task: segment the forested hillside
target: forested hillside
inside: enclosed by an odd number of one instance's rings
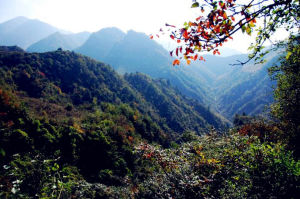
[[[240,114],[244,112],[251,115],[264,113],[264,107],[272,102],[271,86],[272,84],[267,71],[268,68],[278,61],[276,57],[268,56],[267,63],[257,67],[254,62],[250,62],[247,66],[237,66],[233,67],[232,65],[247,59],[247,55],[243,54],[226,57],[207,55],[203,55],[206,61],[195,62],[190,65],[184,65],[181,67],[172,68],[171,64],[172,60],[168,53],[164,48],[154,41],[150,40],[145,34],[131,31],[126,34],[121,34],[120,30],[114,29],[105,29],[97,33],[97,37],[93,36],[80,48],[76,51],[112,65],[118,72],[122,74],[130,72],[139,72],[147,74],[154,78],[164,78],[169,80],[171,84],[175,86],[184,94],[195,99],[221,114],[232,122],[234,114]],[[103,35],[104,31],[111,32],[110,37]],[[121,35],[115,38],[117,31]]]
[[[2,44],[11,44],[23,46],[24,40],[30,45],[27,50],[31,52],[44,52],[51,51],[61,48],[65,50],[72,50],[91,57],[99,61],[110,64],[116,71],[122,74],[133,72],[140,72],[148,75],[153,78],[163,78],[168,79],[173,86],[179,89],[181,93],[198,101],[205,106],[209,107],[213,111],[217,112],[231,122],[235,113],[240,114],[244,112],[251,115],[263,113],[266,105],[270,104],[273,100],[270,93],[272,84],[267,74],[267,68],[277,61],[271,57],[265,65],[257,70],[244,70],[243,67],[233,67],[232,64],[245,60],[248,55],[236,55],[225,57],[220,56],[204,55],[206,61],[192,62],[191,65],[183,65],[177,68],[172,67],[172,59],[169,52],[157,43],[149,39],[149,37],[143,33],[132,31],[124,32],[117,28],[105,28],[91,34],[85,32],[76,34],[62,34],[55,28],[55,33],[49,32],[47,24],[39,22],[34,25],[31,29],[35,31],[35,35],[45,35],[43,38],[36,36],[32,39],[26,28],[21,28],[28,22],[33,23],[34,20],[20,17],[0,24],[0,34],[6,43]],[[255,68],[254,62],[250,62],[245,68]],[[13,43],[7,43],[10,39],[5,37],[12,37]],[[254,89],[251,85],[256,85]],[[10,34],[11,30],[14,34]]]
[[[53,1],[1,0],[0,9],[0,199],[13,199],[161,199],[295,199],[300,197],[300,40],[300,4],[299,0],[200,0],[180,1],[167,0],[161,1],[119,0],[109,1],[73,1],[65,0]],[[62,27],[74,32],[65,31],[55,27]]]
[[[227,125],[217,116],[197,102],[182,95],[178,90],[173,88],[168,80],[162,79],[154,80],[142,73],[119,75],[110,66],[73,52],[59,50],[46,53],[28,53],[17,47],[0,47],[0,54],[0,105],[0,130],[0,150],[2,170],[0,172],[0,195],[7,197],[34,197],[117,198],[121,197],[152,198],[163,198],[171,194],[179,198],[229,195],[233,197],[244,196],[255,196],[262,192],[265,196],[286,195],[294,196],[297,192],[295,185],[299,182],[297,165],[290,153],[284,150],[279,143],[275,144],[260,143],[261,137],[242,137],[233,131],[228,135],[220,136],[216,130],[224,130]],[[282,180],[283,184],[273,185],[274,178]],[[263,158],[254,154],[258,152],[264,154]],[[243,133],[254,133],[243,128]],[[281,186],[286,192],[277,192]],[[244,158],[236,164],[237,158]],[[208,132],[210,135],[197,136]],[[262,187],[261,182],[268,183]],[[197,174],[201,170],[202,175]],[[280,166],[281,170],[276,170]],[[261,171],[265,172],[262,176]]]
[[[97,62],[89,58],[71,52],[58,50],[53,52],[41,54],[35,54],[15,52],[12,51],[8,53],[2,52],[1,56],[2,64],[7,67],[2,67],[3,77],[2,81],[7,82],[11,82],[10,86],[19,91],[25,91],[28,97],[37,98],[45,98],[54,103],[71,103],[75,105],[90,104],[94,103],[98,105],[105,102],[118,104],[125,103],[129,104],[138,109],[143,113],[148,114],[159,123],[165,120],[165,124],[174,122],[178,125],[169,125],[165,130],[169,129],[179,133],[188,130],[193,130],[199,133],[207,131],[210,125],[215,126],[215,128],[221,129],[226,126],[217,116],[203,108],[203,113],[209,116],[209,120],[205,118],[200,111],[197,112],[188,99],[184,97],[170,86],[164,86],[152,81],[138,81],[133,85],[138,87],[140,83],[144,86],[155,87],[161,90],[166,89],[170,94],[164,96],[168,110],[162,111],[156,106],[158,101],[148,100],[149,95],[160,98],[161,92],[151,93],[141,93],[142,91],[130,85],[119,75],[108,66],[102,63]],[[182,118],[186,109],[188,109],[195,115],[187,114],[188,120]],[[189,120],[201,120],[203,123],[191,122],[188,125],[183,123]],[[177,110],[180,112],[175,113],[168,109]],[[181,102],[183,106],[175,106]],[[198,102],[196,105],[202,107]],[[11,71],[14,75],[10,74]]]

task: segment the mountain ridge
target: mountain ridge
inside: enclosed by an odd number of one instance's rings
[[[168,84],[164,83],[141,74],[132,74],[126,76],[136,80],[136,84],[131,84],[128,78],[124,78],[118,74],[109,66],[103,63],[97,62],[88,57],[77,54],[73,52],[58,50],[53,52],[43,53],[33,53],[10,51],[8,52],[0,51],[2,66],[1,71],[3,78],[1,84],[7,87],[15,88],[19,91],[25,92],[28,97],[37,99],[40,98],[47,100],[53,101],[52,103],[62,104],[71,103],[77,106],[85,104],[93,104],[110,103],[117,104],[124,103],[136,108],[143,114],[149,115],[152,120],[161,125],[162,130],[172,133],[182,133],[189,130],[194,131],[200,134],[208,131],[213,124],[215,128],[220,130],[228,125],[222,119],[206,109],[196,102],[192,105],[190,100],[182,95]],[[151,101],[148,97],[150,96],[165,100],[158,103],[164,103],[165,111],[161,111],[156,101]],[[136,88],[136,86],[142,83],[145,87],[154,88],[148,92]],[[194,109],[195,106],[202,107],[203,113],[209,116],[207,121],[200,111]],[[11,77],[8,73],[13,70],[15,75]],[[175,104],[181,104],[180,106]]]
[[[91,34],[87,32],[82,32],[74,34],[63,34],[59,32],[56,32],[36,42],[29,46],[26,50],[30,52],[44,52],[58,50],[56,49],[61,48],[65,50],[73,50],[77,48],[83,44],[88,38]]]

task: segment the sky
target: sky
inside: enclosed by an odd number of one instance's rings
[[[117,26],[124,31],[131,29],[151,34],[149,33],[156,31],[167,22],[172,23],[180,22],[183,23],[187,16],[194,16],[192,15],[198,12],[190,8],[192,0],[0,0],[0,22],[2,22],[17,16],[25,16],[31,18],[36,18],[62,29],[65,29],[74,32],[88,31],[93,32],[105,27]]]
[[[147,34],[156,34],[159,30],[166,23],[174,25],[181,25],[186,21],[193,20],[199,16],[199,12],[198,8],[191,8],[192,0],[0,0],[0,23],[18,16],[24,16],[33,19],[38,19],[61,29],[75,33],[85,31],[94,32],[106,27],[117,27],[125,32],[129,30],[134,30],[139,32],[143,32]],[[238,34],[226,47],[235,49],[245,53],[250,44],[255,39],[243,34]]]

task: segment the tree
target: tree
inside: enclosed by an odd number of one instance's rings
[[[300,48],[300,37],[299,35],[295,37],[291,37],[288,43],[283,43],[280,46],[284,45],[286,47],[287,51],[286,55],[282,58],[280,65],[272,67],[268,70],[273,79],[277,81],[277,86],[274,90],[274,94],[275,102],[272,106],[272,112],[274,116],[280,120],[282,126],[285,132],[285,136],[288,141],[290,146],[295,149],[296,155],[300,158],[300,148],[299,144],[300,140],[300,119],[299,115],[300,107]]]
[[[255,57],[258,59],[263,57],[268,52],[262,52],[265,41],[271,38],[278,28],[283,27],[290,31],[293,30],[299,31],[300,25],[300,11],[299,0],[215,0],[193,0],[192,8],[196,8],[200,9],[201,15],[193,21],[186,22],[183,27],[178,28],[172,25],[166,24],[170,32],[170,37],[178,43],[183,45],[178,46],[175,50],[170,52],[171,56],[174,54],[180,59],[185,59],[188,64],[193,60],[204,60],[203,56],[198,56],[197,52],[201,52],[206,51],[215,54],[220,54],[219,49],[222,45],[230,39],[233,39],[233,36],[236,32],[241,31],[249,35],[255,32],[257,33],[256,39],[256,43],[251,46],[252,52],[249,56],[249,60],[239,64],[244,64],[247,62]],[[180,61],[177,59],[173,61],[173,65],[179,65]],[[260,25],[258,27],[258,21]]]

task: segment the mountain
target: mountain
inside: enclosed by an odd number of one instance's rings
[[[48,24],[35,19],[30,19],[23,17],[18,17],[16,18],[15,18],[0,24],[0,45],[17,45],[24,49],[25,49],[32,44],[56,32],[60,30]]]
[[[83,32],[75,34],[63,34],[59,32],[56,32],[41,40],[31,45],[27,48],[27,51],[32,52],[44,52],[56,50],[56,49],[61,48],[65,50],[72,50],[79,47],[80,46],[87,40],[91,33],[87,32]]]
[[[254,64],[254,60],[243,66],[235,66],[230,73],[225,74],[217,80],[215,84],[215,89],[216,88],[214,92],[218,95],[217,99],[218,107],[222,114],[228,118],[233,118],[234,114],[240,114],[245,113],[251,115],[257,115],[262,113],[266,111],[268,105],[269,105],[273,102],[272,87],[275,82],[272,82],[268,74],[268,68],[278,63],[281,53],[277,51],[268,54],[265,58],[268,62],[261,64]]]
[[[215,115],[207,108],[201,105],[195,100],[190,99],[180,94],[178,90],[172,88],[170,81],[163,79],[154,80],[147,76],[140,73],[134,74],[126,74],[125,78],[133,88],[139,92],[144,98],[154,106],[159,113],[164,118],[169,118],[167,123],[171,122],[169,126],[176,126],[177,131],[181,131],[191,126],[199,125],[199,129],[201,129],[201,126],[205,126],[210,125],[217,129],[222,129],[223,124],[220,119]],[[179,127],[182,122],[185,128]]]
[[[164,80],[152,80],[151,78],[141,74],[135,74],[125,75],[125,78],[119,75],[110,67],[104,64],[83,56],[77,54],[73,52],[57,50],[57,51],[39,54],[13,51],[0,51],[0,56],[2,83],[5,87],[10,87],[14,88],[15,92],[22,92],[31,99],[38,100],[40,105],[44,99],[49,103],[61,104],[62,106],[68,103],[78,106],[85,104],[93,104],[100,105],[104,103],[118,104],[122,103],[127,104],[141,113],[149,117],[157,124],[160,130],[166,133],[182,133],[186,131],[194,131],[200,134],[207,132],[212,126],[218,129],[223,129],[227,124],[219,117],[197,102],[185,97]],[[11,77],[9,71],[14,71]],[[52,115],[53,118],[59,118],[58,116]]]
[[[86,39],[88,33],[74,34],[63,34],[56,31],[43,38],[36,42],[27,49],[30,51],[42,52],[55,50],[60,47],[64,49],[72,50],[109,64],[118,72],[122,74],[139,72],[144,73],[154,78],[165,78],[182,93],[197,100],[202,104],[214,111],[220,113],[230,120],[235,113],[259,114],[263,111],[263,107],[271,102],[272,98],[269,94],[271,84],[266,71],[266,67],[262,67],[265,72],[241,70],[242,67],[234,67],[230,65],[237,62],[237,60],[245,60],[247,56],[225,48],[225,55],[236,54],[224,57],[220,56],[204,55],[206,62],[194,62],[189,66],[184,64],[174,67],[171,65],[173,58],[169,56],[169,52],[155,41],[149,39],[147,35],[133,31],[129,31],[125,33],[116,28],[106,28],[94,33],[93,33]],[[42,23],[22,17],[18,17],[0,25],[0,34],[5,35],[0,38],[5,38],[12,35],[10,30],[15,30],[21,34],[23,24],[38,24]],[[22,42],[32,40],[31,35],[27,33],[17,37],[21,38]],[[263,86],[257,86],[258,80],[265,80],[258,84]],[[4,43],[10,42],[8,38]],[[81,46],[79,44],[86,40]],[[251,68],[254,64],[250,62]],[[248,85],[252,85],[251,89]],[[235,96],[234,98],[229,96]]]
[[[170,80],[171,84],[175,86],[184,94],[196,98],[204,104],[207,100],[206,87],[201,77],[191,74],[190,70],[185,67],[177,68],[171,67],[172,59],[164,48],[154,41],[149,39],[149,37],[143,33],[139,33],[134,31],[128,31],[127,34],[121,32],[115,29],[104,29],[92,35],[83,46],[76,50],[76,52],[92,57],[100,61],[103,61],[110,64],[116,71],[122,74],[130,72],[142,72],[154,78],[166,78]],[[101,37],[106,32],[113,32],[103,38]],[[114,37],[115,33],[119,32],[118,37]],[[107,42],[103,46],[103,42]],[[110,42],[110,46],[106,44]]]
[[[99,43],[97,47],[90,45],[83,45],[87,48],[82,49],[80,53],[108,63],[121,74],[135,72],[142,72],[154,78],[164,78],[170,80],[170,83],[178,88],[180,92],[199,101],[200,103],[205,104],[215,111],[220,113],[230,120],[235,113],[259,114],[264,111],[264,106],[272,102],[271,89],[271,82],[267,73],[267,66],[254,71],[245,70],[247,68],[256,67],[252,61],[248,66],[233,67],[232,65],[238,61],[245,60],[249,57],[244,54],[235,54],[236,52],[232,53],[236,55],[221,57],[223,56],[203,55],[207,61],[192,62],[190,66],[184,64],[178,67],[172,67],[172,58],[164,48],[154,41],[149,39],[147,35],[133,31],[128,31],[119,41],[115,41],[106,51],[100,50],[101,46],[101,34],[98,38],[94,37],[92,43]],[[230,49],[225,49],[225,51],[230,51]],[[235,96],[233,99],[229,96]]]
[[[9,52],[25,52],[23,49],[17,46],[0,46],[0,52],[4,52],[8,53]]]
[[[241,52],[235,49],[230,48],[226,47],[223,47],[219,49],[220,55],[220,56],[224,57],[235,56],[233,55],[238,55],[242,54]]]
[[[106,29],[102,29],[99,31],[91,34],[87,41],[81,46],[77,49],[75,51],[91,57],[95,59],[100,61],[104,61],[104,59],[110,51],[113,46],[118,42],[124,38],[125,34],[125,33],[120,30],[116,28],[104,28]]]
[[[241,195],[259,199],[262,193],[268,196],[285,198],[289,192],[288,198],[296,198],[300,179],[295,173],[299,170],[299,165],[282,143],[272,142],[278,139],[275,135],[282,131],[275,125],[256,123],[246,125],[243,129],[249,136],[239,134],[234,130],[223,136],[218,134],[211,127],[224,128],[224,123],[207,108],[200,105],[197,101],[184,97],[165,79],[153,79],[141,73],[119,75],[110,66],[73,52],[59,50],[45,53],[27,53],[15,47],[0,47],[0,161],[1,167],[0,194],[9,198],[37,198],[48,197],[62,198],[145,198],[167,198],[171,195],[180,198],[200,198],[206,197],[223,198],[230,194],[228,198],[237,198]],[[211,133],[197,137],[193,132],[200,134],[210,131]],[[278,190],[283,187],[286,192],[280,195]],[[244,179],[245,175],[248,183],[245,187]],[[234,180],[235,186],[231,186]]]

